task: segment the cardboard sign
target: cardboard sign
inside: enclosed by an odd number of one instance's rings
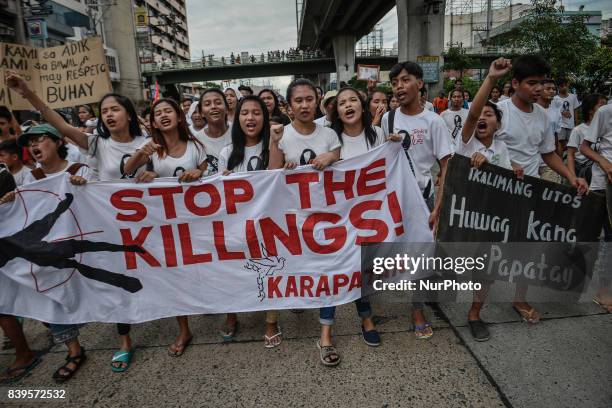
[[[488,164],[478,169],[471,167],[469,159],[456,154],[450,161],[445,180],[443,200],[438,233],[439,240],[445,242],[592,242],[598,241],[604,218],[605,198],[593,193],[580,197],[574,188],[528,176],[521,180],[516,177],[512,171]]]
[[[33,108],[28,102],[6,86],[5,81],[7,70],[13,70],[25,78],[29,86],[52,109],[98,102],[103,95],[112,90],[109,74],[101,39],[97,37],[87,39],[77,42],[71,42],[61,46],[48,48],[35,48],[16,44],[0,43],[0,73],[2,80],[0,87],[0,105],[5,105],[15,110],[24,110]]]

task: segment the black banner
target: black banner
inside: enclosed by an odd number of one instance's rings
[[[478,169],[471,167],[469,159],[459,155],[455,155],[449,162],[445,180],[440,219],[438,229],[438,241],[445,242],[590,242],[598,241],[604,220],[605,206],[605,197],[592,193],[580,197],[574,188],[528,176],[518,179],[513,172],[487,163]]]

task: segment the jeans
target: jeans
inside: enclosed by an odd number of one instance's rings
[[[83,325],[63,324],[55,324],[51,323],[48,326],[53,336],[54,342],[58,344],[62,343],[66,343],[77,339],[79,335],[79,328]]]
[[[334,306],[328,307],[320,308],[320,316],[319,320],[321,325],[331,326],[334,324],[336,307]],[[361,298],[354,301],[359,316],[362,318],[370,317],[372,313],[370,301],[366,298]]]

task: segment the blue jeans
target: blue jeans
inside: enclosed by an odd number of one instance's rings
[[[319,320],[321,325],[331,326],[334,324],[336,307],[334,306],[328,307],[320,308],[320,318]],[[361,298],[354,301],[359,316],[362,318],[370,317],[372,313],[370,301],[366,298]]]
[[[53,336],[54,342],[58,344],[62,343],[66,343],[77,339],[79,335],[79,328],[83,325],[78,325],[68,324],[70,325],[62,324],[52,324],[51,322],[48,326]]]

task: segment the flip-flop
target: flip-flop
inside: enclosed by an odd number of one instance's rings
[[[169,349],[168,350],[168,355],[172,357],[178,357],[182,356],[187,348],[191,343],[193,338],[193,336],[181,344],[177,344],[175,343],[171,344],[173,345],[178,349],[175,353]]]
[[[340,363],[341,357],[337,350],[334,346],[321,346],[319,339],[316,344],[320,351],[320,359],[323,365],[330,367],[336,366]],[[331,355],[335,355],[337,357],[334,361],[326,361],[326,358],[329,358],[331,360]]]
[[[526,309],[520,309],[517,307],[513,305],[514,310],[519,314],[523,321],[531,325],[536,324],[540,322],[540,315],[535,308],[531,307],[532,308],[528,310]]]
[[[3,371],[3,374],[8,376],[18,371],[23,371],[19,374],[11,377],[0,379],[0,384],[2,385],[7,384],[11,384],[15,383],[19,381],[30,374],[30,372],[43,360],[37,356],[29,365],[19,366],[14,368],[10,368]]]
[[[224,342],[232,342],[238,331],[238,327],[239,325],[237,320],[236,322],[233,326],[231,325],[224,324],[221,329],[220,333],[222,336]]]
[[[608,313],[612,313],[612,305],[606,304],[602,302],[600,302],[595,296],[592,300],[606,312]]]
[[[113,372],[121,373],[126,371],[130,366],[134,354],[134,350],[132,347],[129,351],[123,350],[119,350],[115,352],[111,361],[111,368]],[[117,367],[112,363],[124,363],[124,366]]]
[[[433,335],[433,329],[431,323],[427,322],[425,324],[421,325],[414,325],[414,331],[416,339],[421,340],[425,340],[431,338]]]
[[[270,336],[264,335],[265,343],[265,348],[272,348],[276,347],[280,345],[282,341],[282,332],[280,331],[280,327],[277,328],[278,332],[272,336]],[[278,338],[278,342],[275,341],[277,340],[274,340]]]

